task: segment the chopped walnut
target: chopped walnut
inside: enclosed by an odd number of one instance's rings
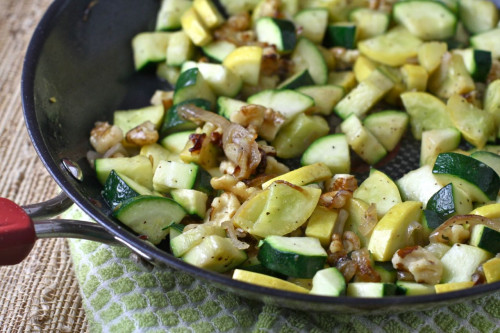
[[[241,205],[239,200],[234,194],[229,192],[225,192],[220,196],[215,198],[212,202],[211,207],[207,216],[205,222],[213,223],[220,226],[224,221],[230,221],[238,209]]]
[[[111,125],[107,122],[96,122],[94,127],[91,132],[90,137],[90,142],[93,147],[98,153],[103,154],[112,147],[119,143],[123,140],[123,134],[121,129],[117,126]]]
[[[266,159],[267,163],[265,171],[265,174],[274,175],[281,175],[290,171],[288,167],[282,163],[276,160],[277,159],[271,156],[267,156]]]
[[[280,113],[266,107],[258,105],[251,104],[242,107],[237,111],[232,113],[230,120],[241,125],[254,132],[259,134],[262,138],[268,141],[272,141],[283,124],[285,120],[284,116]]]
[[[343,190],[337,190],[339,191],[326,192],[321,195],[318,204],[325,207],[329,209],[338,209],[343,207],[347,204],[348,200],[352,197],[353,193],[349,191]]]
[[[361,249],[361,243],[359,238],[354,232],[350,231],[345,231],[342,237],[343,247],[347,253],[357,250]]]
[[[152,144],[157,142],[159,138],[159,135],[155,128],[153,122],[147,121],[139,125],[127,132],[126,137],[127,142],[140,146]]]
[[[240,181],[233,176],[229,174],[224,174],[223,176],[216,178],[211,178],[211,184],[214,189],[219,190],[223,190],[231,193],[235,195],[243,201],[248,199],[258,188],[252,187],[248,187],[244,182]]]
[[[173,105],[173,96],[174,90],[168,91],[157,90],[152,97],[150,101],[152,105],[163,105],[166,111],[167,110]]]
[[[409,247],[398,250],[393,256],[392,261],[394,268],[400,271],[410,272],[413,276],[415,281],[419,283],[436,284],[440,282],[443,272],[443,266],[440,260],[429,251],[419,246],[412,246],[414,247]]]
[[[353,175],[347,174],[337,174],[329,180],[325,182],[325,187],[326,191],[332,191],[345,190],[353,192],[358,188],[357,180],[356,179]]]

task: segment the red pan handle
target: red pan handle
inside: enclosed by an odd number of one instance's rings
[[[19,206],[10,200],[4,198],[0,198],[0,266],[5,265],[12,265],[20,263],[29,253],[33,247],[37,238],[33,222],[26,212]]]

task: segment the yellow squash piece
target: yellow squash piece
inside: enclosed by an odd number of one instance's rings
[[[403,82],[405,83],[407,91],[425,91],[427,86],[428,78],[428,74],[425,68],[421,66],[417,65],[409,64],[405,64],[401,69],[403,77]]]
[[[346,206],[347,211],[349,215],[345,225],[344,230],[348,231],[352,231],[357,234],[360,240],[361,247],[367,247],[371,236],[372,232],[367,225],[367,218],[375,218],[375,224],[377,221],[377,216],[369,216],[369,211],[370,205],[361,199],[351,198],[348,202]]]
[[[141,147],[140,154],[141,155],[148,157],[151,161],[153,165],[153,171],[157,169],[156,168],[161,160],[169,160],[171,155],[171,153],[166,149],[160,145],[156,143],[148,145],[146,145]]]
[[[437,284],[434,286],[435,288],[436,293],[441,293],[450,292],[463,289],[466,289],[474,286],[474,282],[470,281],[466,281],[468,282],[454,282],[441,284]]]
[[[337,72],[333,71],[329,73],[327,84],[340,86],[345,89],[345,93],[347,93],[353,89],[356,86],[357,82],[356,77],[353,71],[345,71]]]
[[[218,10],[217,8],[211,0],[196,0],[193,2],[193,6],[199,16],[207,28],[211,29],[220,26],[224,22],[224,18]]]
[[[233,279],[240,281],[265,287],[295,292],[302,293],[309,293],[309,290],[298,285],[287,281],[266,275],[245,270],[235,269],[233,275]]]
[[[500,203],[496,203],[494,204],[490,204],[479,207],[470,212],[469,214],[483,216],[487,218],[493,219],[500,218]]]
[[[283,236],[295,230],[305,223],[313,212],[318,202],[321,193],[321,189],[310,187],[301,187],[282,182],[278,182],[271,185],[269,189],[262,191],[252,198],[246,201],[238,210],[233,218],[233,222],[238,226],[250,234],[262,237],[273,235]]]
[[[337,220],[338,214],[338,210],[331,210],[325,207],[321,206],[317,206],[308,221],[305,233],[306,237],[311,237],[318,238],[320,242],[323,247],[327,247],[330,243],[332,234]]]
[[[372,61],[366,57],[361,55],[356,60],[354,64],[353,70],[357,81],[360,82],[367,78],[376,68],[378,66]]]
[[[325,164],[320,162],[302,167],[289,172],[274,178],[262,184],[262,188],[265,189],[271,185],[274,181],[281,180],[288,182],[292,184],[301,186],[309,184],[314,182],[323,181],[329,179],[332,175],[331,171]]]
[[[372,254],[375,261],[390,261],[397,250],[404,247],[412,245],[407,235],[408,231],[408,226],[415,221],[419,221],[422,211],[422,203],[415,201],[407,201],[394,205],[377,224],[374,229],[368,245],[368,248]]]
[[[500,258],[494,258],[482,264],[484,274],[487,281],[489,283],[500,281]]]
[[[208,44],[212,40],[212,36],[210,32],[201,19],[193,6],[182,15],[181,19],[181,23],[183,31],[187,34],[195,45],[199,46],[203,46]]]
[[[449,98],[455,94],[465,94],[475,90],[475,84],[468,71],[464,63],[462,56],[458,54],[445,53],[442,58],[443,59],[438,69],[429,77],[428,88],[429,91],[438,97],[444,99]]]
[[[460,131],[465,139],[472,144],[480,149],[483,148],[490,137],[495,136],[495,121],[493,115],[490,113],[477,108],[472,104],[468,103],[466,99],[458,95],[454,95],[447,101],[447,109],[451,119],[456,128]]]
[[[427,42],[423,44],[418,48],[418,60],[420,65],[426,69],[429,74],[432,74],[439,66],[441,62],[443,56],[447,51],[447,44],[443,42]]]
[[[259,81],[259,76],[262,57],[262,48],[258,46],[243,46],[235,49],[223,60],[223,65],[235,73],[244,81],[242,82],[252,85],[257,85]]]
[[[418,49],[422,42],[421,40],[414,36],[407,30],[404,27],[398,26],[385,34],[359,42],[358,47],[361,53],[373,60],[391,66],[400,66],[406,63],[407,59],[417,56]]]

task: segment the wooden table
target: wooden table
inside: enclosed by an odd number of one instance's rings
[[[0,177],[0,197],[6,197],[20,204],[26,204],[40,202],[52,197],[58,193],[58,188],[38,158],[29,138],[23,120],[20,92],[20,82],[24,55],[36,25],[51,2],[50,0],[0,0]],[[0,268],[0,332],[87,332],[88,328],[71,262],[67,245],[64,239],[38,241],[29,257],[19,265]]]

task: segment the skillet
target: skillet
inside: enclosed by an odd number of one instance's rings
[[[500,282],[482,285],[459,291],[436,295],[372,298],[327,297],[294,293],[257,286],[233,280],[228,276],[197,268],[142,240],[111,216],[111,211],[101,197],[101,187],[85,157],[90,147],[88,138],[95,121],[112,121],[113,110],[137,108],[146,105],[155,89],[169,89],[167,85],[157,80],[154,73],[134,73],[130,39],[139,32],[153,30],[159,1],[151,0],[92,1],[88,0],[54,0],[35,31],[26,55],[22,78],[22,97],[25,122],[36,151],[51,175],[62,189],[65,194],[46,203],[24,207],[24,212],[10,215],[27,225],[34,221],[34,226],[26,227],[31,233],[23,239],[22,249],[10,249],[12,254],[17,251],[21,260],[37,237],[59,236],[84,238],[126,245],[146,260],[155,265],[172,267],[207,281],[216,287],[271,304],[304,310],[323,311],[337,311],[347,313],[392,313],[428,309],[434,306],[447,305],[494,292],[500,290]],[[405,139],[398,155],[382,169],[395,179],[418,165],[418,144]],[[76,203],[82,210],[99,223],[99,225],[76,221],[44,220],[49,215],[54,215],[72,202]],[[6,240],[2,236],[2,221],[0,218],[0,244]],[[0,203],[0,212],[4,211],[8,204]],[[6,258],[8,252],[1,252],[0,257]],[[22,237],[16,238],[12,241],[20,242]]]

